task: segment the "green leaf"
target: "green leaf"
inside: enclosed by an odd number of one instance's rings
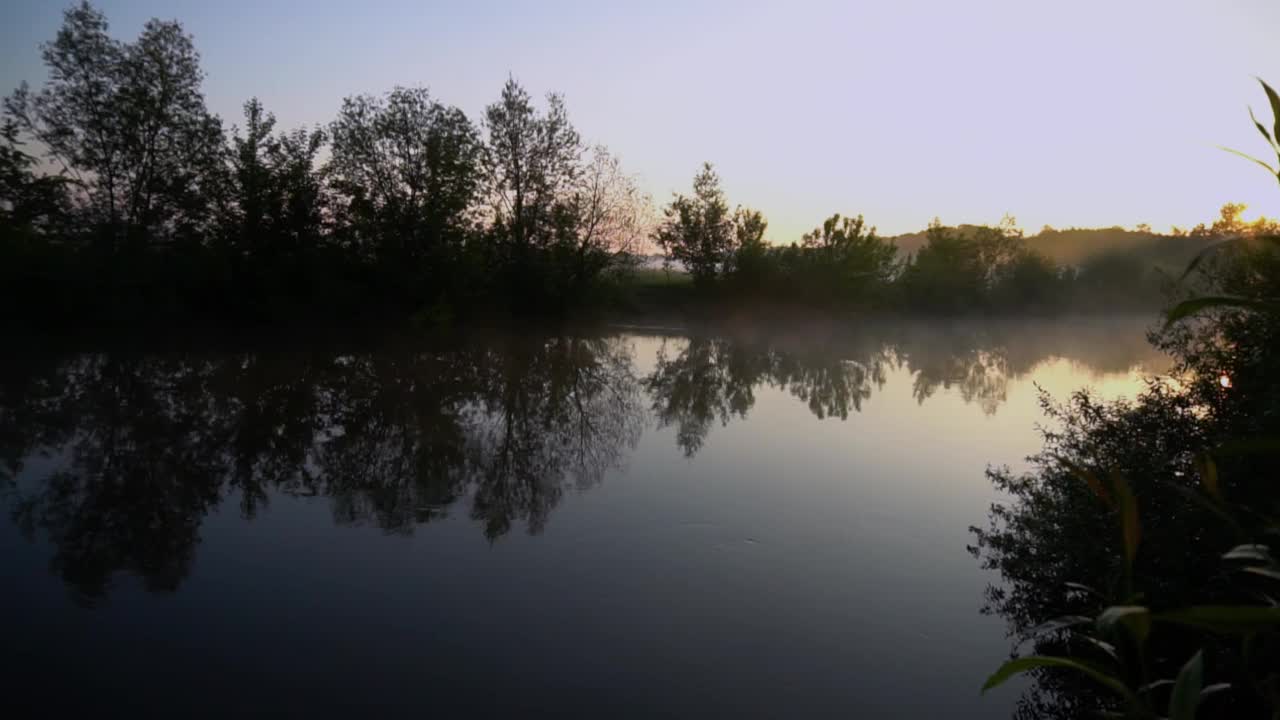
[[[1257,78],[1264,90],[1268,98],[1273,114],[1273,119],[1275,126],[1274,134],[1277,140],[1280,140],[1280,96],[1264,81],[1260,78]]]
[[[1180,669],[1171,694],[1168,714],[1170,720],[1194,720],[1201,696],[1203,685],[1203,651],[1197,653]]]
[[[1141,531],[1136,500],[1127,482],[1117,473],[1113,473],[1111,478],[1112,482],[1112,487],[1116,497],[1116,503],[1120,516],[1123,543],[1127,567],[1131,572],[1140,541]]]
[[[1276,142],[1271,133],[1263,126],[1261,122],[1257,120],[1252,108],[1250,106],[1249,111],[1250,117],[1258,131],[1263,135],[1274,148],[1276,146]]]
[[[1160,613],[1154,616],[1155,621],[1194,627],[1224,634],[1248,634],[1280,628],[1280,607],[1242,606],[1196,606]]]
[[[1164,329],[1168,329],[1172,325],[1181,320],[1209,309],[1221,307],[1258,312],[1274,312],[1280,309],[1275,303],[1271,303],[1239,297],[1223,296],[1205,296],[1184,301],[1178,304],[1167,313]]]
[[[1280,570],[1267,567],[1250,567],[1246,568],[1242,568],[1241,571],[1246,572],[1275,580],[1280,580]]]
[[[1114,633],[1117,625],[1122,625],[1139,645],[1143,644],[1150,633],[1151,617],[1149,610],[1143,606],[1127,605],[1129,606],[1112,606],[1105,609],[1098,617],[1096,623],[1099,630],[1105,632]]]
[[[1202,249],[1194,256],[1178,279],[1179,283],[1183,282],[1189,276],[1199,267],[1208,256],[1222,251],[1223,247],[1227,242],[1215,243]]]
[[[1201,701],[1215,694],[1231,689],[1232,684],[1223,682],[1225,683],[1218,683],[1207,686],[1201,691],[1200,695]]]
[[[1052,619],[1038,625],[1027,633],[1028,636],[1035,636],[1093,622],[1093,618],[1085,616],[1071,615]]]
[[[1244,544],[1233,548],[1222,556],[1223,560],[1238,561],[1260,562],[1269,563],[1271,560],[1270,550],[1268,546],[1259,544]]]
[[[1277,170],[1265,162],[1246,153],[1227,147],[1220,146],[1220,149],[1233,154],[1257,164],[1266,170],[1273,176],[1277,176]]]
[[[1078,634],[1074,636],[1087,642],[1098,648],[1115,661],[1119,662],[1119,655],[1114,645],[1088,635]]]
[[[1197,268],[1202,264],[1205,259],[1211,255],[1216,254],[1234,246],[1241,245],[1241,239],[1235,238],[1213,243],[1198,251],[1178,279],[1179,283],[1183,282]],[[1270,172],[1274,172],[1273,168],[1267,164],[1245,155],[1245,157],[1261,164]],[[1229,152],[1237,152],[1228,149]]]
[[[1100,598],[1104,598],[1104,595],[1099,591],[1085,584],[1074,582],[1065,582],[1064,585],[1069,589],[1079,591]]]
[[[1035,669],[1053,667],[1071,669],[1082,673],[1116,693],[1132,701],[1134,697],[1131,691],[1119,680],[1107,674],[1105,670],[1086,662],[1069,658],[1045,656],[1029,656],[1008,661],[989,677],[981,689],[983,693],[1002,684],[1014,676]]]

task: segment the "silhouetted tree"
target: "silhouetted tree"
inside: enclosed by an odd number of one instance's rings
[[[7,116],[0,125],[0,233],[7,243],[16,243],[23,239],[35,240],[37,235],[69,232],[70,228],[64,226],[67,207],[66,180],[60,175],[39,175],[33,172],[38,160],[24,149],[17,123]]]
[[[377,262],[385,276],[394,280],[396,289],[416,301],[415,294],[429,291],[421,286],[425,277],[440,283],[444,270],[460,250],[473,224],[470,212],[481,185],[481,146],[478,132],[461,110],[435,102],[424,88],[396,88],[383,99],[365,95],[346,98],[336,120],[331,124],[332,156],[327,170],[348,221],[349,240],[359,251]]]
[[[880,294],[896,274],[898,269],[896,246],[878,237],[874,228],[867,229],[862,216],[845,217],[835,214],[826,220],[821,227],[802,237],[802,244],[806,251],[807,269],[802,280],[806,285],[829,298],[834,298],[867,301]]]
[[[324,131],[299,129],[273,136],[276,120],[255,97],[244,105],[245,123],[244,133],[233,127],[228,155],[230,164],[229,204],[226,221],[231,243],[238,255],[248,256],[278,272],[280,261],[319,244],[324,222],[325,200],[322,180],[316,166],[317,156],[327,140]]]
[[[739,208],[734,217],[735,241],[735,248],[730,262],[726,268],[726,274],[731,278],[735,288],[742,292],[762,292],[773,280],[772,275],[775,268],[770,247],[763,238],[768,224],[762,213],[751,209]]]
[[[86,2],[67,10],[57,37],[42,50],[50,78],[38,93],[23,85],[5,101],[7,113],[46,150],[48,159],[63,170],[76,188],[77,207],[99,229],[110,248],[121,238],[134,243],[179,239],[199,240],[209,228],[211,193],[215,193],[222,146],[221,122],[206,110],[200,87],[203,77],[192,41],[177,22],[150,20],[134,43],[121,43],[108,36],[106,18]]]
[[[859,217],[833,216],[797,242],[777,247],[764,240],[767,224],[760,211],[730,206],[709,163],[695,176],[691,195],[676,194],[657,223],[648,198],[607,149],[585,147],[559,94],[540,106],[511,78],[477,127],[459,110],[436,101],[424,88],[398,88],[383,96],[352,95],[326,129],[276,130],[275,119],[256,98],[246,104],[243,124],[228,135],[204,104],[200,58],[190,37],[177,22],[151,20],[132,42],[112,38],[104,14],[83,1],[66,11],[58,34],[41,48],[49,79],[37,90],[23,85],[6,98],[0,145],[0,290],[8,319],[35,327],[142,323],[353,322],[384,318],[430,324],[448,321],[456,312],[483,313],[496,308],[562,311],[629,296],[614,292],[648,240],[688,271],[699,290],[718,284],[739,296],[840,307],[901,307],[932,312],[1098,310],[1154,305],[1166,274],[1214,240],[1277,231],[1275,220],[1243,221],[1239,204],[1225,206],[1218,221],[1172,238],[1124,230],[1052,230],[1027,239],[1013,225],[942,227],[896,239],[906,262]],[[36,292],[48,299],[22,312],[12,309]]]
[[[704,288],[715,281],[733,254],[735,239],[735,225],[717,175],[710,163],[706,163],[693,180],[693,196],[677,194],[664,210],[665,218],[655,234],[655,241],[671,260],[679,261],[692,276],[695,283]]]
[[[1070,301],[1074,273],[1058,266],[1042,254],[1028,249],[1017,253],[996,270],[990,291],[990,302],[993,307],[1011,309],[1022,312],[1042,312],[1060,309]]]
[[[491,235],[501,262],[506,266],[508,282],[521,289],[518,294],[534,297],[544,294],[538,273],[547,252],[564,236],[563,227],[572,221],[567,219],[565,204],[579,179],[583,148],[579,135],[569,120],[563,98],[556,94],[548,95],[546,112],[538,112],[529,95],[514,79],[508,79],[498,101],[487,108],[485,114],[487,137],[485,157],[487,199],[492,217]]]
[[[603,274],[609,271],[625,270],[638,254],[650,220],[650,199],[638,187],[635,179],[623,171],[617,158],[601,145],[591,149],[589,157],[581,168],[573,190],[558,213],[558,228],[556,268],[567,276],[560,281],[559,291],[573,297],[580,297]]]
[[[925,245],[904,265],[900,284],[902,297],[915,308],[929,311],[954,313],[989,307],[989,292],[1011,265],[1019,261],[1027,253],[1021,232],[1014,227],[1010,218],[995,227],[971,227],[961,230],[946,227],[936,220],[928,228]]]

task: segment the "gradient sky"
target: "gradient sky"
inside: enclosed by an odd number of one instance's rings
[[[660,203],[688,185],[701,160],[716,163],[731,201],[764,210],[773,241],[790,242],[831,212],[862,213],[884,233],[913,232],[937,215],[946,223],[993,223],[1010,212],[1024,228],[1150,224],[1160,228],[1209,220],[1224,201],[1244,201],[1255,214],[1280,215],[1280,188],[1261,169],[1216,148],[1227,144],[1265,157],[1266,147],[1246,117],[1250,103],[1268,125],[1270,114],[1254,74],[1280,85],[1280,0],[941,0],[811,1],[487,2],[208,0],[99,0],[119,38],[133,38],[148,17],[178,18],[195,37],[207,70],[206,92],[211,108],[231,124],[245,98],[259,95],[285,126],[328,122],[344,95],[418,84],[477,119],[510,72],[536,95],[560,90],[583,137],[610,146]],[[64,3],[48,0],[6,0],[0,18],[0,89],[43,78],[37,46],[55,33]]]

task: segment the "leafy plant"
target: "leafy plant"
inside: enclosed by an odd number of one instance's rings
[[[1181,282],[1213,260],[1212,285],[1220,290],[1187,299],[1170,308],[1160,337],[1179,354],[1190,384],[1174,398],[1173,415],[1159,411],[1168,393],[1152,391],[1135,410],[1119,409],[1114,416],[1139,421],[1131,442],[1149,442],[1186,457],[1187,442],[1199,442],[1225,430],[1193,463],[1199,489],[1181,483],[1181,474],[1132,464],[1127,470],[1151,482],[1143,486],[1168,540],[1169,516],[1179,517],[1155,491],[1168,488],[1202,513],[1184,516],[1209,523],[1216,516],[1240,541],[1220,557],[1215,577],[1196,575],[1188,581],[1194,590],[1181,600],[1197,601],[1206,590],[1214,604],[1181,605],[1157,591],[1148,596],[1140,590],[1134,576],[1142,535],[1138,497],[1122,472],[1102,476],[1081,464],[1082,453],[1052,455],[1041,461],[1078,479],[1113,513],[1120,530],[1120,585],[1111,595],[1075,582],[1070,588],[1107,601],[1095,614],[1057,617],[1031,630],[1030,635],[1058,634],[1067,638],[1065,654],[1041,653],[1008,661],[986,680],[984,692],[1021,673],[1061,668],[1085,677],[1113,697],[1113,717],[1194,719],[1202,704],[1213,694],[1242,695],[1241,707],[1265,707],[1280,719],[1280,678],[1271,655],[1256,651],[1280,640],[1280,605],[1275,598],[1280,569],[1268,545],[1248,534],[1280,535],[1280,522],[1266,515],[1267,496],[1245,495],[1245,503],[1230,505],[1215,457],[1275,449],[1268,437],[1241,441],[1240,427],[1268,428],[1273,414],[1274,327],[1280,314],[1276,282],[1280,268],[1271,246],[1280,247],[1280,237],[1235,237],[1207,248],[1188,263]],[[1254,118],[1254,122],[1280,160],[1280,95],[1262,82],[1276,119],[1274,134]],[[1170,331],[1177,322],[1213,310],[1224,310],[1196,336],[1185,330],[1170,340]],[[1268,494],[1265,462],[1239,466],[1245,474],[1237,485]],[[1232,367],[1241,373],[1235,399],[1206,391],[1207,381],[1220,380],[1223,390],[1232,390],[1236,381],[1224,369]],[[1196,644],[1200,645],[1171,678],[1168,652],[1184,653]],[[1167,423],[1185,423],[1190,434],[1168,434]],[[1187,467],[1155,454],[1149,457],[1165,468]],[[1205,684],[1211,676],[1230,677],[1249,688],[1226,682]],[[1261,593],[1241,582],[1245,577],[1268,586]],[[1177,547],[1156,549],[1151,555],[1177,553]],[[1106,447],[1106,441],[1083,446],[1096,451]],[[1250,157],[1279,177],[1272,166]],[[998,552],[1007,553],[1008,534]],[[1094,424],[1094,431],[1106,431],[1106,424]]]
[[[1280,312],[1280,297],[1249,297],[1233,296],[1203,296],[1191,298],[1178,303],[1167,312],[1165,329],[1181,320],[1215,309],[1240,310],[1250,312]],[[1243,152],[1228,148],[1223,149],[1257,163],[1280,181],[1280,95],[1264,81],[1258,78],[1267,97],[1273,114],[1274,130],[1270,130],[1258,120],[1250,107],[1250,117],[1258,131],[1263,135],[1278,161],[1275,166]],[[1233,238],[1210,246],[1195,256],[1182,274],[1180,281],[1184,281],[1208,259],[1230,250],[1240,250],[1247,251],[1251,240],[1271,245],[1280,251],[1280,236],[1264,236],[1257,238]]]
[[[1138,504],[1128,482],[1116,473],[1105,480],[1063,458],[1063,463],[1116,513],[1122,540],[1124,577],[1123,594],[1092,617],[1080,615],[1057,617],[1032,630],[1032,635],[1068,631],[1080,633],[1079,638],[1100,653],[1101,661],[1071,656],[1035,655],[1011,659],[994,672],[982,687],[984,693],[1017,675],[1044,668],[1063,668],[1083,675],[1113,694],[1125,710],[1118,717],[1194,719],[1201,703],[1214,694],[1231,690],[1230,683],[1205,684],[1204,650],[1197,651],[1182,667],[1175,678],[1149,679],[1152,636],[1181,627],[1239,641],[1238,659],[1246,666],[1258,635],[1280,631],[1280,605],[1202,605],[1156,611],[1144,603],[1144,596],[1132,586],[1133,566],[1141,536]],[[1236,564],[1239,571],[1280,581],[1280,567],[1264,544],[1239,545],[1222,555],[1225,563]],[[1210,456],[1201,458],[1201,481],[1207,493],[1201,500],[1211,505],[1221,503],[1216,467]],[[1088,586],[1076,584],[1073,589],[1102,595]],[[1280,704],[1273,704],[1273,710],[1280,716]]]

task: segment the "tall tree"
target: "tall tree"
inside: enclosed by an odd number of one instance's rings
[[[382,98],[364,95],[347,98],[331,128],[332,158],[327,169],[352,224],[358,242],[364,249],[385,262],[419,264],[441,258],[461,244],[470,223],[470,212],[480,185],[480,143],[477,130],[461,110],[434,101],[425,88],[397,88]]]
[[[273,235],[279,244],[287,248],[303,250],[319,242],[325,229],[325,215],[329,201],[317,165],[319,152],[329,140],[327,134],[321,129],[296,128],[279,134],[267,152],[272,173],[275,205],[272,209]]]
[[[676,195],[664,211],[664,220],[655,234],[655,241],[664,251],[669,259],[681,262],[699,286],[706,286],[714,282],[733,252],[735,236],[734,221],[720,184],[719,177],[710,163],[704,163],[703,169],[693,178],[693,196]]]
[[[262,255],[268,253],[278,256],[314,245],[318,241],[323,223],[324,196],[321,178],[316,166],[317,155],[328,137],[321,129],[300,129],[273,135],[276,122],[274,115],[266,111],[256,97],[244,105],[245,127],[242,134],[239,128],[233,128],[228,154],[230,167],[228,218],[230,238],[240,254]]]
[[[555,212],[573,191],[581,175],[582,142],[578,133],[569,120],[563,98],[556,94],[547,95],[547,109],[540,113],[534,106],[528,93],[513,79],[508,79],[498,101],[486,108],[485,121],[488,132],[486,163],[489,196],[495,229],[501,242],[508,244],[517,255],[530,249],[547,247],[555,240]]]
[[[46,85],[36,93],[24,84],[7,99],[4,107],[20,128],[47,150],[48,159],[74,180],[80,206],[113,242],[120,237],[138,241],[197,235],[210,219],[210,194],[216,189],[222,141],[221,121],[207,111],[201,89],[203,75],[192,39],[177,22],[150,20],[134,43],[122,43],[108,36],[105,16],[85,2],[66,11],[63,25],[54,40],[43,47],[43,59],[50,72]]]
[[[273,133],[276,121],[274,115],[266,111],[258,99],[254,98],[244,104],[245,129],[242,137],[239,128],[232,128],[230,154],[233,205],[230,209],[234,216],[235,243],[245,249],[261,239],[268,211],[271,179],[267,156],[273,144]]]

